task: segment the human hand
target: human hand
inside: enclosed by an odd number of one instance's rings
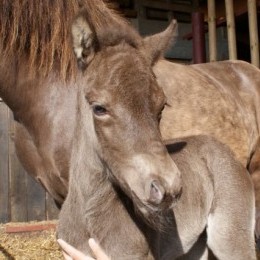
[[[67,260],[95,260],[93,259],[100,260],[110,260],[110,259],[104,252],[101,248],[95,241],[93,238],[90,238],[88,242],[91,249],[95,257],[95,258],[90,257],[85,255],[81,252],[61,239],[58,239],[57,241],[61,247],[63,251],[64,258]]]

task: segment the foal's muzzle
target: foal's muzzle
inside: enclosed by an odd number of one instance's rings
[[[165,183],[161,180],[153,180],[149,183],[146,185],[150,186],[147,188],[149,193],[147,203],[156,208],[158,208],[158,210],[163,210],[168,209],[174,206],[181,196],[182,192],[182,187],[180,181],[179,182],[177,177],[176,179],[176,183],[171,187],[166,183]]]

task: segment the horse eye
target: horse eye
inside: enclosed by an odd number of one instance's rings
[[[93,107],[93,111],[95,115],[100,116],[105,115],[107,112],[106,108],[102,107],[104,106],[98,105],[94,105]]]

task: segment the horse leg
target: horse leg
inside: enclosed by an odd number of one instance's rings
[[[260,139],[257,144],[253,155],[250,160],[248,168],[251,175],[254,187],[255,192],[256,218],[255,233],[257,241],[257,246],[259,250],[260,248]]]
[[[208,249],[207,247],[204,247],[202,252],[199,250],[201,249],[200,247],[198,252],[197,252],[194,250],[182,256],[177,258],[176,260],[192,260],[196,259],[203,260],[216,260],[214,259],[209,258],[209,254]]]
[[[178,260],[192,260],[196,259],[203,260],[208,260],[209,258],[209,251],[207,245],[207,235],[205,230],[204,230],[195,243],[187,253],[181,256],[176,258]],[[174,259],[172,258],[174,257],[170,258],[168,259]]]
[[[256,198],[255,204],[256,204],[255,224],[255,234],[257,246],[258,250],[260,250],[260,167],[259,169],[253,172],[251,176],[253,181]]]
[[[207,231],[208,240],[207,242],[208,246],[212,251],[215,256],[219,259],[228,260],[256,260],[255,244],[253,232],[254,228],[254,215],[252,210],[251,214],[246,208],[251,205],[243,205],[237,206],[238,203],[235,200],[232,205],[237,204],[233,207],[228,202],[223,206],[224,203],[222,203],[221,207],[216,208],[213,213],[209,215]],[[243,198],[239,199],[242,201],[248,201]]]

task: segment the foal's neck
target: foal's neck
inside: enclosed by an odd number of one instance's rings
[[[86,249],[88,248],[87,241],[89,237],[95,238],[101,245],[104,250],[109,253],[111,257],[116,259],[119,255],[127,259],[153,259],[145,235],[148,231],[142,220],[136,216],[132,201],[117,187],[115,187],[107,177],[106,170],[100,172],[91,170],[93,171],[81,172],[77,171],[70,183],[70,189],[66,203],[70,208],[71,213],[71,204],[76,203],[74,210],[80,210],[79,214],[76,214],[78,218],[74,223],[74,233],[78,233],[74,241],[71,241],[76,247],[87,253]],[[85,176],[81,176],[81,181],[77,181],[81,174]]]

